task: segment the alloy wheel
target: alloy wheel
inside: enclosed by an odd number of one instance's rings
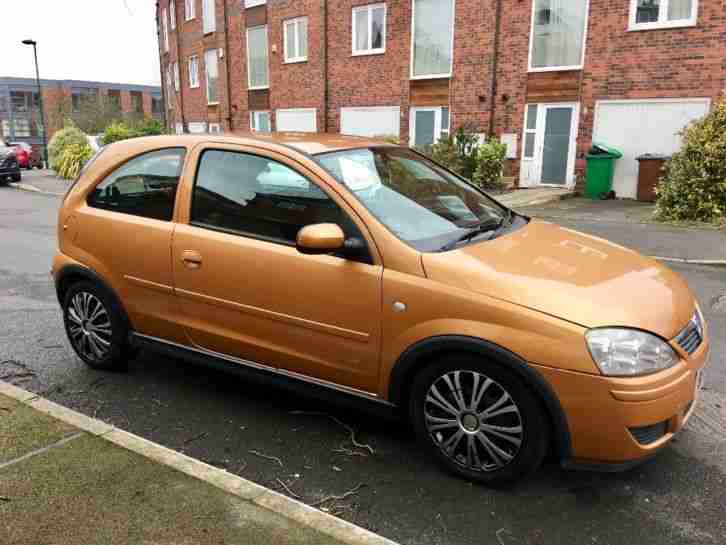
[[[424,415],[426,428],[431,438],[445,456],[460,466],[475,472],[490,472],[498,470],[510,463],[520,451],[524,438],[524,430],[519,408],[509,393],[502,385],[479,372],[467,370],[449,371],[436,379],[428,389],[424,403]]]
[[[71,341],[76,349],[83,357],[96,362],[103,360],[108,354],[111,348],[112,338],[112,328],[109,314],[100,299],[89,292],[81,291],[73,296],[66,311],[69,336]]]

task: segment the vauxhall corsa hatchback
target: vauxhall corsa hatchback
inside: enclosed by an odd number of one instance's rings
[[[126,140],[101,149],[63,200],[58,223],[58,250],[52,269],[69,341],[83,362],[97,369],[121,369],[141,346],[318,392],[323,387],[402,409],[423,445],[442,466],[467,479],[498,485],[532,473],[550,451],[567,467],[623,469],[652,456],[673,438],[692,414],[709,348],[707,328],[692,292],[681,277],[657,262],[616,244],[513,212],[447,170],[410,149],[352,136],[284,134],[263,136],[166,136]]]

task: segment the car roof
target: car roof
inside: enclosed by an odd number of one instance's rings
[[[392,145],[380,139],[326,133],[278,132],[265,134],[255,133],[209,134],[189,135],[178,135],[156,136],[133,139],[124,141],[129,144],[134,143],[142,145],[146,142],[165,140],[165,145],[192,145],[211,142],[232,143],[262,146],[273,149],[279,146],[290,147],[309,155],[313,155],[337,151],[376,146]]]

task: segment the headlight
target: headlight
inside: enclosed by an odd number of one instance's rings
[[[655,335],[637,330],[621,328],[599,328],[590,330],[586,334],[586,339],[589,350],[593,359],[603,374],[609,376],[632,376],[643,375],[657,372],[675,365],[680,359],[670,345]]]

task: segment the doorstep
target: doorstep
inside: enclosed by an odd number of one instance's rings
[[[497,200],[506,206],[514,209],[543,204],[573,198],[576,194],[574,190],[569,188],[527,188],[525,189],[518,189],[499,196],[494,196]]]

